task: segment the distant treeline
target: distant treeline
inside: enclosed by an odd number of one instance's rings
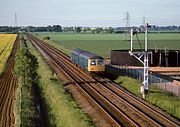
[[[137,27],[128,27],[130,28],[122,27],[89,27],[78,27],[80,26],[74,27],[62,27],[59,25],[54,25],[50,26],[51,25],[47,26],[43,26],[37,27],[32,26],[24,27],[20,27],[4,26],[0,26],[0,32],[9,32],[13,33],[18,32],[62,32],[79,33],[122,33],[130,31],[131,28],[136,29],[143,29],[143,26]],[[180,31],[180,26],[176,26],[172,25],[174,26],[162,26],[164,27],[157,26],[150,28],[149,29],[150,32],[155,32],[170,33],[174,32],[179,33]]]
[[[8,26],[0,26],[0,32],[5,32],[10,33],[17,32],[20,27],[16,27]]]

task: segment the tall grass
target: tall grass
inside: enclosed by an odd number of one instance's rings
[[[146,100],[159,107],[163,110],[167,112],[169,114],[179,119],[180,121],[180,98],[177,98],[179,97],[173,95],[173,94],[166,92],[165,92],[162,90],[157,88],[153,85],[151,85],[149,89],[150,89],[149,91],[149,95],[148,93]]]

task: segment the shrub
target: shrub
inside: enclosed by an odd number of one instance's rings
[[[50,40],[50,37],[48,36],[46,36],[42,39],[45,40]]]

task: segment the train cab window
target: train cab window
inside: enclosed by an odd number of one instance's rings
[[[103,65],[104,63],[104,61],[102,60],[98,60],[98,65]]]
[[[90,65],[94,65],[95,66],[96,65],[96,61],[94,60],[93,59],[90,63]]]

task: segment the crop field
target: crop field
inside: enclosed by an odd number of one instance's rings
[[[8,58],[11,53],[13,46],[14,43],[16,39],[17,35],[15,34],[0,34],[0,75],[2,71],[5,66],[5,64]]]
[[[0,77],[0,117],[0,126],[2,127],[13,126],[15,123],[15,119],[13,110],[14,106],[15,96],[15,92],[18,85],[18,80],[16,76],[14,75],[13,70],[13,69],[15,62],[14,60],[15,54],[19,46],[19,36],[16,35],[9,34],[3,34],[5,35],[0,34],[0,46],[1,52],[0,57],[0,61],[2,64],[3,68],[0,68],[0,71],[3,72]],[[17,36],[17,40],[16,37],[16,36]],[[15,39],[16,41],[14,42]],[[6,69],[5,67],[6,65]]]
[[[51,40],[56,42],[69,49],[75,48],[79,48],[93,52],[102,56],[105,57],[105,58],[110,56],[110,52],[113,48],[113,50],[126,49],[130,49],[130,41],[124,40],[126,39],[124,35],[125,34],[77,34],[59,33],[55,33],[46,32],[42,33],[36,33],[42,38],[48,36],[49,36]],[[149,39],[149,48],[154,49],[178,49],[176,50],[180,49],[180,34],[178,33],[150,33],[148,37]],[[135,43],[134,44],[135,48],[140,49],[143,47],[144,39],[144,34],[139,34],[138,37],[140,41],[141,45],[141,48],[137,40],[136,36],[134,36]]]

